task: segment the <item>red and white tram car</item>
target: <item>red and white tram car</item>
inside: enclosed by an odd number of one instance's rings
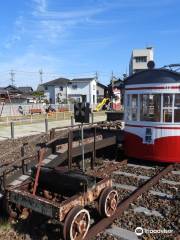
[[[175,162],[180,163],[180,74],[176,72],[165,69],[148,69],[137,73],[125,79],[125,152],[127,156],[140,159],[164,162]]]

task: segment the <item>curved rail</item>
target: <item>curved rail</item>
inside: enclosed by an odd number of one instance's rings
[[[157,184],[160,179],[170,171],[172,170],[173,166],[173,164],[171,164],[167,166],[157,174],[144,183],[144,184],[132,193],[131,195],[121,202],[119,204],[117,208],[116,212],[112,217],[108,218],[104,218],[102,219],[93,226],[90,229],[87,235],[86,236],[85,240],[90,240],[97,236],[96,235],[104,230],[110,225],[112,224],[114,220],[121,216],[125,210],[129,207],[130,204],[134,201],[142,194],[149,190],[153,185]]]

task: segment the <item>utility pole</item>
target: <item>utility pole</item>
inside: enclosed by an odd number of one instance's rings
[[[111,76],[111,80],[112,88],[114,87],[114,74],[112,70]]]
[[[96,70],[95,77],[96,81],[98,81],[98,72]]]
[[[15,78],[14,80],[15,74],[15,73],[12,69],[9,74],[10,74],[11,85],[14,86]]]
[[[43,81],[43,73],[42,69],[39,70],[40,78],[40,82],[42,85]]]

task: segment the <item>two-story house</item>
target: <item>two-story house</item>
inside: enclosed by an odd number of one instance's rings
[[[91,106],[96,105],[97,103],[97,85],[96,78],[76,78],[71,80],[66,78],[59,78],[45,83],[38,87],[39,89],[43,90],[47,100],[50,101],[48,102],[53,104],[64,103],[70,103],[80,101],[84,101],[89,102]]]
[[[71,80],[68,85],[68,97],[69,99],[73,99],[76,101],[82,101],[89,102],[91,106],[97,104],[97,97],[96,93],[97,87],[97,83],[95,78],[77,78]]]

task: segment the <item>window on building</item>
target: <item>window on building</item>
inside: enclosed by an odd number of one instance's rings
[[[45,90],[47,91],[48,90],[48,86],[45,85]]]
[[[93,95],[93,103],[95,103],[95,95]]]
[[[61,86],[59,87],[60,91],[63,91],[63,86]]]
[[[72,87],[73,89],[77,89],[77,85],[73,84]]]
[[[99,90],[97,90],[97,95],[99,95]]]
[[[134,57],[135,61],[138,63],[143,62],[147,62],[147,56],[140,56],[138,57]]]
[[[85,95],[80,96],[82,97],[82,102],[86,102],[87,100],[87,96]]]
[[[160,110],[161,106],[161,95],[159,94],[144,94],[140,95],[140,119],[141,121],[145,121],[160,122],[160,118],[161,112]]]

